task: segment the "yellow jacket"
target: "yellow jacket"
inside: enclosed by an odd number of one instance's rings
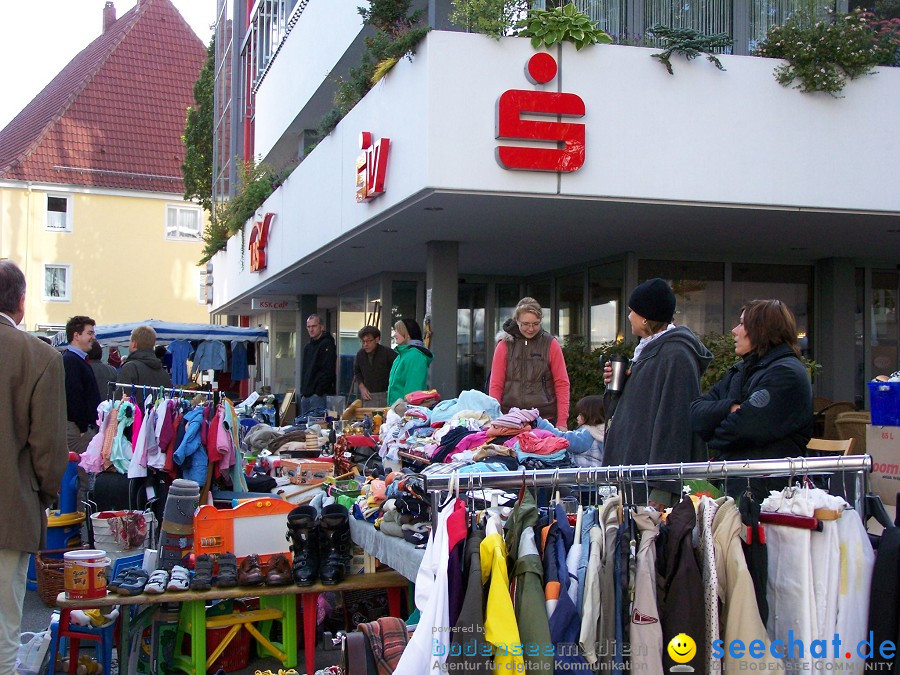
[[[494,668],[496,672],[511,673],[522,672],[524,667],[519,633],[512,601],[510,594],[505,545],[501,533],[487,534],[480,546],[482,581],[483,585],[490,577],[490,584],[485,615],[485,640],[495,646]]]

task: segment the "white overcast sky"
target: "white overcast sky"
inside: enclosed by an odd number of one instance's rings
[[[70,60],[102,32],[102,14],[105,0],[0,0],[0,29],[3,35],[0,44],[0,129],[6,126],[11,119],[34,98]],[[216,9],[216,0],[171,0],[205,45],[211,38]],[[134,6],[136,0],[113,0],[119,18]]]

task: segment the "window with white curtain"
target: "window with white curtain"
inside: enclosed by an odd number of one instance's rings
[[[166,238],[172,240],[200,241],[202,234],[202,213],[200,207],[168,205],[166,212]]]
[[[42,294],[43,300],[53,302],[71,302],[71,265],[63,264],[44,264],[44,275]]]
[[[72,195],[60,194],[46,194],[46,216],[45,227],[47,231],[64,232],[72,232]]]

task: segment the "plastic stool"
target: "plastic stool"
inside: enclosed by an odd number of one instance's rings
[[[97,659],[103,668],[103,672],[107,674],[111,672],[112,652],[115,641],[115,631],[117,620],[103,627],[81,626],[70,626],[70,609],[62,609],[58,618],[51,622],[50,665],[55,664],[58,648],[63,653],[60,644],[68,638],[69,646],[69,674],[74,675],[77,669],[80,644],[81,640],[88,640],[96,642]]]

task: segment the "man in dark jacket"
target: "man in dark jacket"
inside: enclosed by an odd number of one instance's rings
[[[387,407],[387,392],[391,367],[398,354],[393,350],[380,344],[381,333],[376,326],[364,326],[358,333],[362,346],[355,358],[354,365],[354,375],[358,384],[361,398],[368,407]]]
[[[69,451],[82,454],[97,431],[97,411],[101,398],[93,371],[87,363],[87,355],[95,341],[95,321],[88,316],[74,316],[66,323],[66,334],[68,345],[63,354],[67,411],[67,444]]]
[[[143,325],[133,329],[129,346],[130,354],[125,360],[119,372],[118,381],[123,383],[153,387],[172,387],[171,378],[168,372],[163,368],[161,360],[157,357],[154,351],[156,339],[156,332],[151,326]],[[143,401],[145,397],[142,393],[137,397],[139,405],[143,408]],[[122,395],[123,389],[119,388],[116,393],[117,400]]]
[[[307,318],[306,325],[311,341],[304,346],[302,357],[301,392],[301,415],[306,415],[309,411],[326,408],[326,395],[334,395],[336,386],[336,345],[333,336],[325,330],[320,317],[316,313]]]

